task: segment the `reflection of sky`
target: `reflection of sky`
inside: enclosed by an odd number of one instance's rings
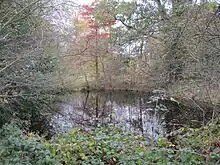
[[[152,112],[147,111],[147,109],[143,109],[142,115],[140,114],[140,110],[138,107],[132,106],[123,106],[123,107],[116,104],[114,104],[113,109],[113,110],[115,114],[115,122],[119,124],[117,125],[124,126],[134,132],[140,131],[143,130],[144,137],[145,136],[154,139],[155,139],[164,134],[164,129],[163,127],[161,118],[163,118],[163,115],[159,115],[156,111],[152,113]],[[139,124],[139,125],[134,126],[134,124],[130,124],[135,122],[135,121],[140,123]],[[142,123],[140,122],[142,119]]]
[[[163,121],[164,115],[159,113],[155,111],[156,112],[149,111],[145,108],[142,109],[142,115],[141,115],[139,106],[129,105],[123,104],[125,105],[119,105],[113,101],[112,103],[108,101],[105,105],[105,108],[99,108],[99,115],[98,122],[102,124],[109,125],[109,124],[117,126],[120,126],[133,132],[136,132],[145,136],[153,140],[157,139],[159,136],[163,136],[165,131],[163,127]],[[59,113],[54,116],[50,124],[59,132],[64,132],[69,129],[75,127],[81,127],[92,128],[91,126],[96,118],[95,115],[95,107],[91,107],[87,109],[88,110],[83,109],[83,101],[80,102],[76,99],[66,103],[61,103]],[[101,115],[103,111],[105,115]]]

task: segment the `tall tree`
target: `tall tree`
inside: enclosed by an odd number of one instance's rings
[[[109,20],[102,24],[101,24],[94,19],[94,11],[98,3],[98,1],[96,0],[92,2],[91,5],[83,5],[80,11],[78,19],[78,24],[82,27],[80,28],[84,28],[84,32],[81,33],[81,36],[83,36],[87,38],[90,38],[90,40],[94,41],[94,45],[95,53],[94,51],[95,63],[96,82],[96,87],[98,87],[98,83],[100,75],[99,70],[99,54],[98,47],[100,46],[99,44],[103,39],[103,41],[109,38],[110,38],[109,28],[115,23],[115,21],[111,21]]]

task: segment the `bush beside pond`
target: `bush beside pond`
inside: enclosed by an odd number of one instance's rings
[[[107,164],[111,165],[118,164],[132,165],[153,164],[204,164],[218,164],[220,159],[220,120],[218,119],[199,129],[192,129],[182,128],[175,133],[175,135],[170,135],[166,138],[161,138],[154,142],[150,142],[143,139],[143,137],[124,131],[118,127],[111,127],[97,128],[94,130],[87,130],[76,128],[73,129],[63,136],[55,137],[48,141],[43,138],[31,133],[27,134],[23,132],[16,126],[12,124],[8,124],[4,125],[0,132],[0,165],[60,165],[65,164],[69,165],[82,164],[91,164],[96,165]]]

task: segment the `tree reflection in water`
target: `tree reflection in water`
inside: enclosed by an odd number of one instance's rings
[[[133,132],[143,135],[143,136],[152,140],[155,140],[159,137],[164,136],[164,134],[171,131],[171,127],[174,127],[170,123],[173,121],[177,121],[178,125],[181,126],[185,124],[184,122],[190,121],[195,119],[199,121],[203,120],[200,114],[195,114],[190,117],[183,117],[182,110],[178,109],[178,105],[167,108],[167,103],[163,100],[164,96],[152,94],[129,92],[92,92],[88,93],[76,93],[72,95],[66,96],[61,97],[55,106],[58,112],[52,118],[50,123],[53,128],[57,133],[61,133],[65,132],[69,129],[75,127],[83,127],[89,129],[99,126],[108,126],[106,125],[120,126]],[[184,120],[178,119],[180,117],[187,120]],[[179,120],[183,123],[178,123]]]

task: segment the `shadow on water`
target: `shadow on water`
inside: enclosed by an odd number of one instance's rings
[[[50,121],[50,127],[52,127],[53,131],[57,133],[62,133],[74,127],[82,127],[87,129],[91,129],[98,126],[108,126],[106,125],[118,126],[140,134],[147,138],[154,140],[180,127],[185,126],[198,127],[207,122],[212,116],[212,111],[201,111],[201,108],[181,104],[167,100],[167,96],[163,93],[158,92],[150,93],[126,92],[81,92],[59,97],[54,106],[57,113],[53,115]]]

